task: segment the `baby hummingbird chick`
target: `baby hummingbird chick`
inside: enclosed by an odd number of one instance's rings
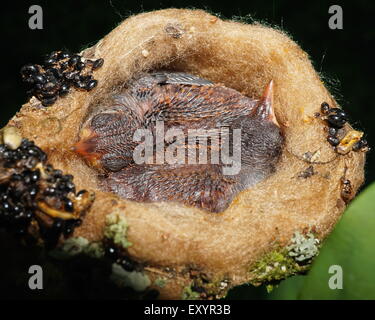
[[[228,207],[237,193],[265,179],[273,173],[280,157],[284,140],[273,110],[273,81],[269,82],[261,99],[251,99],[232,89],[186,73],[165,71],[143,74],[129,83],[116,94],[111,95],[91,109],[82,126],[80,139],[75,145],[75,152],[82,156],[90,165],[98,170],[103,190],[112,192],[125,199],[144,202],[157,201],[175,201],[194,206],[213,212],[222,212]],[[141,162],[134,156],[142,145],[145,162]],[[144,135],[144,142],[135,137],[146,130],[150,135]],[[167,155],[172,156],[173,161],[168,160]]]

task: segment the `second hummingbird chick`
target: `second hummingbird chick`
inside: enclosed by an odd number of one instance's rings
[[[259,99],[248,98],[237,91],[192,75],[178,72],[155,72],[142,75],[131,82],[123,89],[92,109],[82,127],[80,140],[75,146],[75,151],[101,174],[101,189],[118,194],[122,198],[143,202],[154,201],[177,201],[213,212],[221,212],[227,208],[237,193],[261,181],[274,172],[276,164],[280,157],[284,140],[273,110],[273,81],[269,83],[263,96]],[[152,138],[144,141],[151,145],[145,147],[152,152],[143,164],[133,157],[140,143],[134,137],[140,130],[149,130]],[[163,124],[163,134],[172,130],[178,133],[173,138],[157,137],[159,124]],[[183,154],[177,162],[167,161],[164,155],[173,147],[173,154]],[[162,161],[157,162],[158,155],[154,152],[163,152]],[[206,157],[204,162],[199,161],[202,152]],[[191,140],[192,129],[195,134]]]

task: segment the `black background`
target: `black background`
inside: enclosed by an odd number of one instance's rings
[[[358,129],[364,130],[371,147],[375,145],[375,130],[373,124],[375,119],[374,54],[373,48],[375,36],[375,1],[368,0],[344,1],[303,1],[255,0],[207,1],[203,3],[199,1],[131,1],[117,0],[95,1],[91,0],[37,1],[13,1],[2,3],[0,14],[1,50],[1,83],[0,87],[1,107],[0,127],[4,126],[26,100],[25,89],[20,79],[19,70],[26,63],[41,63],[45,54],[58,49],[67,49],[73,52],[78,52],[84,48],[93,44],[105,35],[129,15],[151,10],[171,7],[184,8],[201,8],[216,13],[220,13],[223,18],[231,18],[235,16],[247,16],[248,23],[254,20],[281,27],[310,55],[316,69],[329,85],[330,90],[341,105],[350,115],[352,124]],[[341,5],[344,13],[344,30],[330,30],[328,26],[328,7],[335,4]],[[28,26],[28,8],[35,3],[43,8],[43,30],[30,30]],[[366,170],[366,185],[375,179],[375,166],[373,152],[369,152]],[[3,287],[7,287],[8,297],[17,296],[17,292],[9,292],[12,281],[7,275],[5,266],[0,268]],[[17,260],[2,257],[1,261],[11,261],[13,265],[12,275],[17,275],[17,267],[23,269],[22,265],[17,265]],[[6,277],[8,286],[3,282]],[[14,251],[20,247],[12,247]]]

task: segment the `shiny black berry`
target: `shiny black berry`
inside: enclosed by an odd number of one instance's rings
[[[57,99],[57,96],[53,96],[51,97],[42,99],[42,105],[45,106],[49,106],[55,103]]]
[[[73,212],[74,211],[74,207],[73,203],[70,199],[66,198],[64,198],[64,205],[65,211],[69,212]]]
[[[62,84],[60,88],[59,93],[60,96],[64,96],[69,93],[70,88],[69,84]]]
[[[81,62],[81,57],[78,55],[73,55],[69,60],[68,62],[70,66],[74,66],[78,63]]]
[[[86,90],[90,91],[90,90],[94,89],[97,85],[97,80],[92,80],[88,82],[86,86]]]
[[[341,128],[345,125],[346,121],[346,118],[341,117],[340,115],[333,114],[328,116],[327,120],[330,125],[337,128]]]
[[[353,151],[358,151],[362,149],[363,148],[368,147],[368,143],[367,140],[363,139],[360,140],[356,143],[355,143],[353,147]]]
[[[115,247],[109,246],[107,247],[106,248],[105,253],[107,257],[108,257],[112,260],[116,260],[118,256],[119,253],[117,248]]]
[[[80,70],[84,69],[85,65],[86,64],[82,62],[78,62],[75,66],[75,67],[76,70]]]
[[[58,58],[59,60],[63,60],[69,58],[70,56],[70,54],[69,53],[65,51],[61,51],[60,53],[59,51]]]
[[[334,127],[329,127],[328,132],[329,136],[334,137],[337,135],[338,131],[338,129]]]
[[[121,258],[118,262],[122,267],[124,270],[129,271],[129,272],[134,271],[135,267],[135,265],[129,258],[125,257],[123,258]]]
[[[101,67],[104,63],[104,59],[100,58],[94,61],[92,66],[92,70],[95,70]]]
[[[332,108],[331,110],[330,108],[330,113],[335,114],[343,119],[348,120],[348,117],[345,111],[339,108]]]
[[[44,76],[41,74],[34,74],[36,75],[32,75],[34,76],[32,77],[35,83],[40,84],[45,84],[47,81],[45,77],[46,76]]]
[[[329,136],[327,139],[328,142],[333,146],[337,146],[340,142],[340,141],[337,137]]]
[[[44,62],[45,65],[47,66],[51,66],[57,63],[57,60],[55,58],[51,57],[47,57]]]

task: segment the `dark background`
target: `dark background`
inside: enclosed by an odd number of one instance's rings
[[[41,63],[45,54],[58,49],[67,49],[73,52],[78,52],[88,46],[92,45],[115,27],[129,15],[152,10],[172,7],[183,8],[201,8],[219,14],[224,18],[247,16],[246,21],[251,22],[255,20],[280,27],[291,35],[310,56],[316,69],[328,84],[331,92],[351,117],[351,122],[357,129],[364,130],[371,147],[375,145],[375,130],[373,124],[375,117],[374,99],[375,93],[373,74],[374,70],[375,8],[375,1],[368,0],[344,1],[307,1],[254,0],[208,1],[204,2],[190,0],[172,1],[133,1],[115,0],[97,1],[89,0],[39,1],[12,1],[2,4],[0,21],[2,64],[0,92],[1,100],[0,127],[4,126],[26,100],[25,89],[20,79],[19,70],[26,63]],[[328,26],[328,8],[335,3],[343,7],[344,30],[331,30]],[[39,4],[43,9],[43,30],[30,30],[28,26],[29,17],[28,8],[34,4]],[[10,293],[14,283],[11,276],[0,267],[1,286],[9,296],[17,296],[17,292]],[[366,184],[375,180],[375,165],[373,152],[369,152],[366,171]],[[12,273],[15,277],[20,272],[26,272],[23,267],[31,263],[23,264],[13,258],[0,257],[13,263]],[[25,250],[18,247],[11,247],[11,250]],[[3,237],[1,242],[7,241]]]

